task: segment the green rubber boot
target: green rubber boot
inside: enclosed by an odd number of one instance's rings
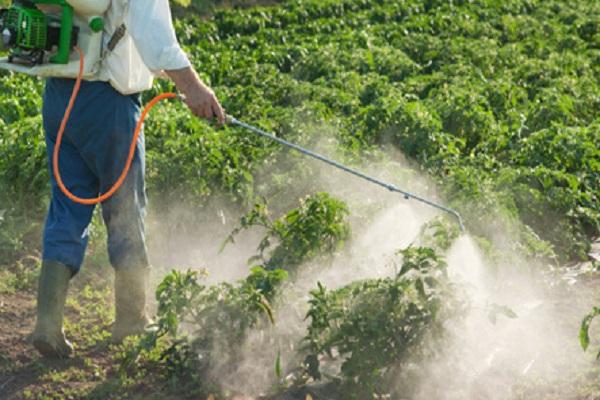
[[[37,304],[37,319],[35,329],[31,336],[31,340],[34,346],[44,357],[53,358],[66,358],[72,353],[73,349],[71,343],[65,338],[63,327],[64,304],[66,299],[69,282],[72,276],[71,270],[66,266],[60,263],[51,261],[43,261],[39,281]]]
[[[151,323],[150,319],[146,316],[146,286],[150,268],[145,266],[144,268],[122,269],[115,270],[115,309],[116,313],[115,322],[112,329],[112,343],[120,343],[128,336],[144,334]]]

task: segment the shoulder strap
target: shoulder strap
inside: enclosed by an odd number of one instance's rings
[[[116,29],[110,39],[107,45],[107,51],[112,52],[118,43],[124,36],[127,30],[125,23],[121,23]]]
[[[120,17],[119,21],[116,25],[117,27],[113,33],[107,45],[107,51],[112,52],[121,39],[125,36],[127,30],[126,26],[124,22],[129,11],[129,0],[123,0],[123,11]]]
[[[125,35],[127,31],[127,28],[125,24],[125,20],[129,11],[129,0],[122,0],[123,4],[123,10],[118,21],[116,25],[117,27],[111,36],[109,40],[105,49],[103,49],[101,56],[96,64],[99,69],[104,61],[116,47],[117,45]]]

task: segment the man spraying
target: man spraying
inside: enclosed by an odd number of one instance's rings
[[[93,77],[82,81],[78,97],[73,104],[72,115],[64,129],[58,166],[65,185],[71,193],[82,198],[94,198],[112,187],[122,171],[141,111],[140,92],[151,88],[154,76],[164,72],[184,95],[188,106],[195,115],[225,123],[225,114],[212,90],[202,82],[178,43],[173,28],[168,0],[107,0],[108,8],[103,16],[102,33],[103,56]],[[144,137],[139,135],[130,169],[118,191],[102,204],[102,215],[107,228],[109,259],[115,271],[115,292],[116,318],[112,331],[112,341],[119,342],[127,336],[142,333],[149,321],[145,309],[145,289],[149,266],[144,235],[144,220],[146,201],[144,182]],[[52,174],[52,195],[43,235],[43,259],[37,299],[37,322],[31,338],[35,348],[45,357],[68,357],[73,347],[66,338],[62,327],[64,306],[70,279],[78,272],[82,264],[88,240],[88,229],[95,205],[80,204],[69,199],[60,188]],[[43,120],[50,168],[60,126],[75,84],[75,79],[51,77],[47,80],[43,97]],[[86,3],[82,0],[66,0],[77,10],[75,3]]]

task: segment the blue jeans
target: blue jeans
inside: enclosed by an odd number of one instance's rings
[[[117,180],[124,166],[140,111],[141,106],[139,94],[127,96],[122,95],[105,82],[91,82],[83,81],[64,134],[60,150],[59,165],[62,179],[68,189],[77,196],[87,198],[95,197],[109,190]],[[52,172],[52,155],[59,127],[74,84],[74,80],[52,78],[47,80],[43,98],[43,117],[52,187],[52,197],[45,225],[43,241],[43,260],[62,262],[77,273],[81,267],[88,241],[88,229],[94,210],[94,205],[81,205],[67,198],[58,187]],[[115,268],[129,268],[144,267],[148,265],[144,228],[144,221],[146,201],[144,182],[145,159],[143,134],[141,134],[131,168],[123,185],[113,197],[102,203],[102,215],[108,232],[108,250],[111,264]]]

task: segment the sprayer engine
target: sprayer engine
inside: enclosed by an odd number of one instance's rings
[[[1,11],[2,18],[0,26],[2,30],[2,42],[4,47],[14,48],[16,53],[29,52],[36,56],[39,51],[46,48],[47,40],[47,25],[45,17],[39,10],[18,5],[14,5],[10,9],[6,9]]]
[[[23,65],[32,67],[43,64],[67,64],[73,47],[81,42],[81,34],[85,36],[83,42],[88,43],[90,36],[99,36],[104,27],[103,20],[101,16],[108,7],[110,0],[14,0],[10,8],[0,10],[0,46],[3,51],[9,50],[9,54],[6,60],[9,64]]]
[[[64,0],[22,0],[14,1],[11,8],[0,10],[0,30],[2,34],[2,47],[10,51],[7,61],[31,66],[47,62],[61,64],[67,64],[70,50],[77,42],[78,29],[72,24],[73,8]],[[55,5],[61,8],[61,16],[47,15],[37,8],[37,4]],[[48,58],[44,56],[52,54]]]

